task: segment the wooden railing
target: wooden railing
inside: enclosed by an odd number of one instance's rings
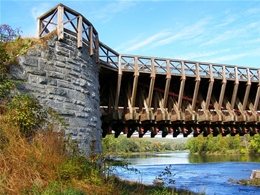
[[[115,51],[103,43],[99,41],[98,34],[93,25],[82,15],[62,4],[58,4],[58,5],[38,18],[38,36],[42,37],[56,29],[59,41],[64,38],[64,32],[68,33],[77,37],[77,45],[80,49],[84,43],[89,47],[89,52],[91,56],[95,54],[97,58],[97,62],[101,64],[102,66],[116,70],[120,69],[120,71],[140,72],[156,74],[160,74],[180,76],[184,76],[195,77],[220,79],[246,81],[255,82],[259,82],[260,74],[260,69],[254,68],[231,66],[233,65],[216,64],[212,63],[183,60],[141,56],[120,54]]]
[[[91,57],[94,53],[99,61],[99,41],[98,34],[94,27],[85,17],[73,10],[69,8],[62,4],[58,4],[58,5],[49,11],[38,18],[38,37],[42,37],[46,35],[55,30],[57,31],[58,40],[62,40],[64,37],[64,33],[68,33],[75,36],[77,39],[77,45],[80,49],[85,43],[89,48],[89,53]]]

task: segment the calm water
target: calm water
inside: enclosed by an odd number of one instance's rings
[[[169,178],[175,180],[175,184],[168,184],[166,185],[189,190],[195,192],[205,193],[211,195],[215,194],[218,195],[228,195],[241,194],[243,195],[260,194],[260,188],[240,185],[228,182],[229,178],[236,180],[245,179],[249,179],[252,170],[260,169],[260,157],[234,156],[215,156],[207,157],[190,155],[189,153],[184,152],[182,153],[177,153],[157,154],[142,156],[137,155],[132,158],[125,159],[131,163],[131,167],[138,169],[141,172],[137,174],[136,173],[118,169],[115,174],[124,179],[138,181],[143,183],[152,184],[153,180],[163,172],[166,167],[170,167],[171,173],[174,175]]]

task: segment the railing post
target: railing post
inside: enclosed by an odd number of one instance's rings
[[[90,56],[93,56],[94,52],[93,54],[93,28],[91,25],[89,28],[89,52]]]
[[[96,62],[99,63],[100,62],[99,53],[99,40],[98,35],[97,33],[94,40],[96,51],[95,50],[96,56]]]
[[[79,16],[78,19],[77,34],[77,44],[78,48],[81,48],[82,46],[82,24],[83,26],[82,21],[82,16]]]
[[[64,7],[60,5],[58,7],[58,17],[57,26],[57,30],[58,40],[62,40],[64,37],[64,20],[63,22],[64,14]]]
[[[41,21],[38,17],[37,19],[37,38],[40,38],[41,30]]]

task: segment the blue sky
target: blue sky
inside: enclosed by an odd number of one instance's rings
[[[58,4],[61,3],[80,13],[93,24],[99,34],[99,39],[104,43],[121,54],[128,54],[188,60],[199,61],[231,65],[260,68],[260,1],[162,1],[158,0],[144,1],[86,1],[80,0],[68,1],[38,1],[34,0],[28,1],[19,0],[15,1],[7,1],[1,0],[1,8],[0,24],[8,24],[14,28],[20,27],[23,32],[21,36],[25,37],[32,36],[36,37],[37,24],[36,19],[43,14]]]

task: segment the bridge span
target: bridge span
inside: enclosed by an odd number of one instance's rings
[[[260,69],[212,63],[173,59],[120,54],[115,51],[100,41],[97,32],[91,23],[80,14],[69,8],[60,4],[38,19],[38,34],[40,38],[51,32],[51,25],[55,25],[53,29],[57,31],[58,39],[62,41],[64,34],[68,33],[74,35],[78,42],[78,48],[82,47],[82,43],[89,46],[89,55],[96,59],[97,63],[100,67],[99,81],[100,87],[100,108],[102,112],[101,120],[102,120],[103,137],[114,131],[117,138],[123,132],[129,137],[137,130],[140,138],[148,131],[152,132],[150,137],[154,137],[161,130],[163,138],[170,133],[175,137],[180,133],[186,137],[191,133],[196,136],[202,133],[205,136],[212,134],[215,136],[219,134],[225,135],[229,134],[234,135],[238,134],[242,135],[247,134],[253,135],[257,133],[260,125],[260,111],[259,107],[260,89]]]

